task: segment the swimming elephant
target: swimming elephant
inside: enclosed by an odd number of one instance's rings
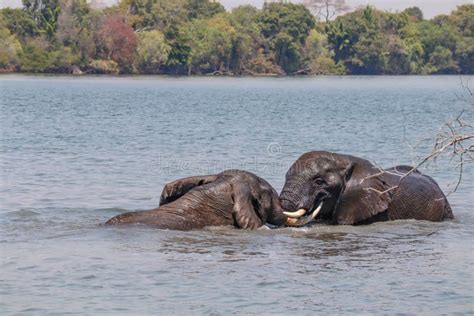
[[[226,226],[230,225],[245,229],[255,229],[267,223],[278,226],[285,225],[302,226],[304,222],[286,217],[279,203],[279,197],[277,193],[268,182],[249,172],[238,170],[228,170],[216,175],[198,176],[181,179],[170,183],[165,186],[161,195],[159,207],[151,210],[125,213],[108,220],[105,224],[143,224],[163,229],[184,230],[199,229],[208,226]]]
[[[291,167],[286,175],[286,181],[280,196],[280,201],[283,208],[287,210],[285,214],[293,218],[305,219],[310,213],[312,217],[335,224],[353,225],[358,224],[368,224],[373,222],[403,219],[413,219],[433,221],[440,221],[453,218],[451,208],[445,196],[437,184],[432,178],[406,166],[399,166],[384,170],[379,169],[366,160],[352,156],[322,151],[314,151],[303,154]]]

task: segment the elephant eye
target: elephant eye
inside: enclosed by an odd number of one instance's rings
[[[324,179],[320,178],[316,178],[314,182],[318,185],[322,185],[326,183],[325,182]]]

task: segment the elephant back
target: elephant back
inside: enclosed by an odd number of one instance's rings
[[[421,174],[418,170],[409,174],[401,179],[397,176],[393,176],[392,183],[399,186],[393,191],[391,202],[387,211],[389,220],[406,219],[426,220],[435,221],[441,221],[447,218],[453,218],[451,208],[444,194],[435,181],[431,177]]]

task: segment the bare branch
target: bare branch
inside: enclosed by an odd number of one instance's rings
[[[470,122],[469,123],[464,120],[465,109],[454,118],[444,124],[439,130],[434,137],[434,141],[431,152],[427,155],[417,159],[414,157],[415,148],[431,140],[427,139],[423,139],[416,146],[409,146],[412,153],[413,161],[412,168],[407,172],[391,172],[383,169],[375,164],[377,166],[378,172],[363,179],[362,182],[368,179],[381,176],[385,174],[400,176],[399,184],[405,178],[423,166],[427,165],[432,162],[435,163],[440,157],[444,156],[449,157],[451,162],[456,161],[455,168],[459,169],[456,183],[454,189],[448,193],[448,195],[457,191],[461,184],[463,177],[463,173],[465,169],[465,164],[474,163],[474,124]],[[465,97],[460,99],[466,101],[466,95],[469,99],[467,103],[474,107],[474,95],[472,90],[466,82],[461,78],[461,86],[464,92]],[[368,190],[374,191],[380,194],[384,194],[396,189],[399,186],[394,186],[384,191],[380,191],[373,188],[368,188]]]
[[[304,4],[314,15],[327,22],[336,16],[342,13],[349,11],[350,7],[345,3],[345,0],[304,0]]]

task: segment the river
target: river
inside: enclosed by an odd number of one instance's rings
[[[474,307],[474,174],[472,166],[466,167],[461,188],[448,197],[456,220],[437,223],[408,220],[353,227],[318,225],[304,228],[245,231],[224,227],[187,232],[165,231],[142,227],[104,227],[99,224],[118,213],[156,207],[163,184],[178,178],[236,168],[249,170],[268,180],[280,192],[286,170],[299,155],[310,150],[326,150],[361,156],[386,167],[398,164],[411,164],[414,158],[430,152],[426,141],[415,147],[422,139],[432,137],[445,122],[465,109],[464,117],[472,120],[474,109],[462,100],[461,78],[456,76],[406,77],[232,78],[117,77],[70,77],[2,75],[0,79],[0,314],[101,314],[256,314],[422,314],[472,314]],[[454,162],[443,159],[424,170],[438,181],[445,192],[452,190],[457,178]]]

